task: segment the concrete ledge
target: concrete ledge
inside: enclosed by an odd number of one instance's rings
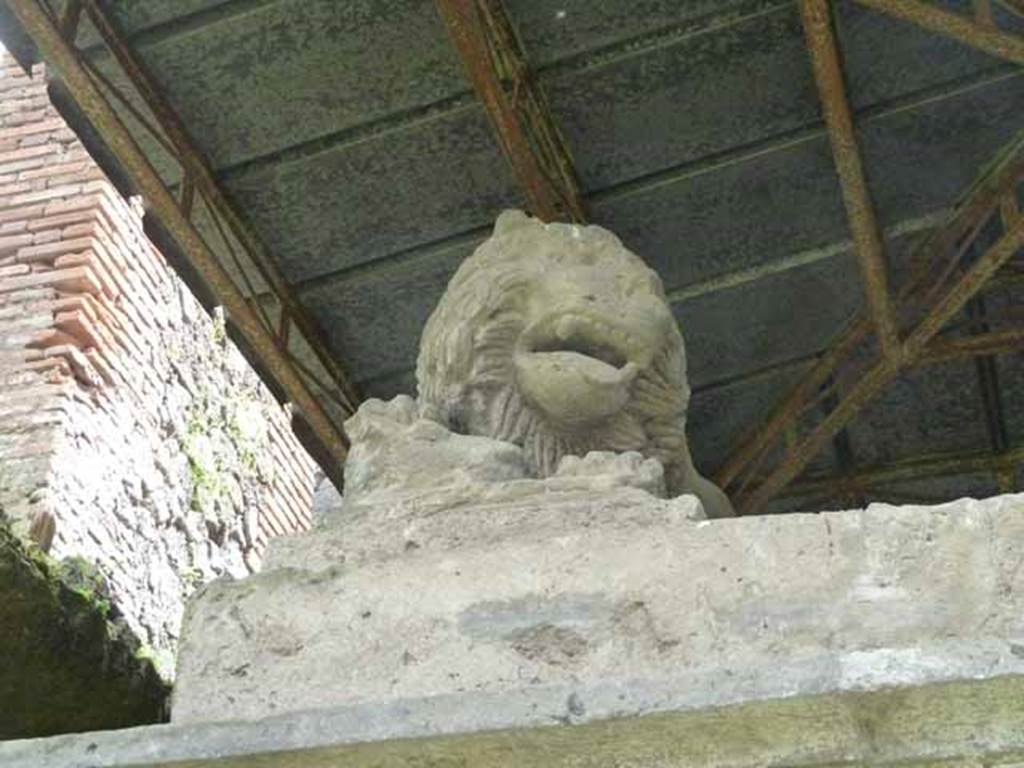
[[[987,679],[804,695],[695,710],[684,705],[695,696],[689,680],[581,687],[559,686],[492,694],[464,694],[295,713],[256,721],[160,726],[0,743],[0,763],[7,768],[113,768],[172,766],[179,768],[336,768],[472,766],[476,768],[605,767],[681,768],[691,766],[981,765],[1019,765],[1024,759],[1024,675],[999,675],[1000,667],[980,658],[975,665],[961,661],[971,649],[949,647],[950,656],[926,655],[915,664],[897,663],[907,679],[928,679],[935,665],[958,664],[962,675]],[[809,681],[795,679],[795,690]],[[742,683],[732,693],[742,697]]]

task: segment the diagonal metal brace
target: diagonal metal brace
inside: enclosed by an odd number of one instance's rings
[[[525,52],[502,0],[436,0],[436,4],[478,97],[485,109],[509,164],[533,214],[546,221],[568,220],[582,223],[586,218],[583,200],[568,147],[552,118],[546,99],[528,64]]]
[[[980,21],[976,16],[963,16],[943,9],[923,0],[853,0],[861,5],[920,26],[931,31],[951,38],[989,54],[1019,64],[1024,64],[1024,37],[1014,32],[1001,30],[994,26]]]
[[[915,363],[924,355],[930,342],[946,324],[1024,244],[1024,215],[1017,214],[1007,225],[1007,230],[999,240],[977,260],[956,284],[945,293],[908,336],[902,346],[899,365],[883,359],[867,372],[832,412],[803,440],[787,453],[780,465],[761,482],[752,493],[741,499],[737,504],[745,513],[756,512],[805,468],[812,458],[824,448],[829,439],[851,420],[855,414],[882,391],[901,371],[903,366]]]
[[[852,112],[846,93],[841,60],[834,32],[829,0],[800,0],[801,16],[836,168],[838,173],[858,263],[870,313],[884,357],[891,358],[898,353],[898,331],[888,286],[886,253],[864,170],[855,130]]]
[[[933,273],[935,255],[949,252],[956,244],[971,240],[988,218],[1010,198],[1015,186],[1024,176],[1024,133],[989,166],[955,207],[947,222],[915,250],[910,270],[910,276],[898,294],[899,304],[914,304],[925,291]],[[843,362],[869,338],[872,328],[870,317],[862,313],[846,327],[813,367],[773,412],[765,422],[747,435],[716,475],[716,480],[723,488],[737,484],[781,438]]]
[[[197,190],[212,208],[214,215],[223,218],[232,234],[251,254],[254,265],[282,306],[281,319],[284,332],[292,322],[307,340],[311,350],[342,396],[347,411],[354,412],[360,399],[356,390],[335,360],[327,353],[319,331],[295,299],[288,285],[269,257],[262,242],[242,220],[225,196],[205,156],[198,150],[178,116],[164,97],[147,69],[127,44],[98,0],[71,0],[77,5],[84,5],[85,13],[141,97],[146,106],[156,118],[183,169],[182,198],[181,203],[186,216],[190,215],[194,195]],[[284,341],[284,334],[279,332],[278,341]]]

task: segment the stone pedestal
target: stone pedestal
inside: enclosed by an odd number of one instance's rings
[[[659,500],[636,488],[614,487],[588,505],[552,477],[545,502],[519,509],[472,505],[411,527],[397,518],[377,526],[375,540],[392,543],[383,549],[360,545],[359,527],[315,532],[275,553],[268,570],[247,580],[218,582],[206,587],[190,609],[172,725],[0,744],[0,763],[11,768],[163,765],[186,760],[188,766],[590,766],[917,765],[1020,765],[1024,752],[1024,495],[956,502],[931,509],[874,505],[865,511],[702,521],[693,499]]]
[[[372,540],[393,542],[394,553],[360,549],[357,525],[348,534],[356,546],[346,550],[344,529],[312,533],[290,542],[288,555],[251,579],[211,583],[193,603],[187,622],[171,719],[179,723],[268,717],[290,711],[464,695],[532,697],[530,691],[564,690],[555,708],[534,713],[549,722],[714,707],[756,700],[928,684],[1024,671],[1024,497],[959,502],[931,509],[873,505],[867,511],[704,521],[692,496],[660,501],[637,489],[622,488],[587,503],[571,492],[539,494],[536,503],[469,507],[420,522],[418,531],[400,522],[390,532],[378,524]]]

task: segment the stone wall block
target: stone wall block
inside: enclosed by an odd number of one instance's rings
[[[51,106],[39,71],[33,79],[0,61],[0,512],[22,536],[36,536],[55,558],[82,557],[99,568],[125,621],[170,675],[184,599],[200,585],[221,574],[245,575],[257,567],[269,536],[308,528],[315,467],[289,429],[287,416],[227,340],[222,325],[210,318],[143,234],[141,204],[121,198]]]

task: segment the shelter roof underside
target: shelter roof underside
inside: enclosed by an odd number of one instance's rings
[[[862,284],[797,2],[774,0],[505,0],[538,82],[572,153],[590,220],[612,230],[661,274],[686,341],[693,397],[688,430],[698,466],[711,475],[743,436],[808,369],[864,302]],[[341,363],[362,395],[385,398],[415,389],[413,370],[420,331],[456,267],[485,236],[502,208],[527,207],[433,2],[416,0],[140,0],[105,5],[132,50],[140,57],[246,223],[262,240],[293,294],[321,328],[330,354]],[[1020,131],[1024,112],[1024,69],[951,39],[850,2],[839,2],[834,21],[864,166],[895,285],[899,285],[909,251],[935,228],[992,157]],[[971,358],[904,372],[811,464],[811,472],[829,473],[948,452],[971,453],[992,450],[991,422],[976,361]],[[1024,354],[995,356],[1001,417],[1009,446],[1024,446]],[[904,479],[874,496],[926,499],[997,492],[991,473],[967,471],[924,480]],[[1019,322],[1024,302],[1018,283],[987,290],[984,305],[991,325]],[[76,44],[115,85],[124,77],[89,25],[83,24]],[[1023,22],[996,3],[1001,27],[1021,34]],[[937,6],[969,15],[972,3],[942,0]],[[140,143],[153,145],[153,138],[127,118]],[[790,497],[772,508],[790,509],[802,502]],[[177,170],[170,164],[162,170],[173,186]]]

